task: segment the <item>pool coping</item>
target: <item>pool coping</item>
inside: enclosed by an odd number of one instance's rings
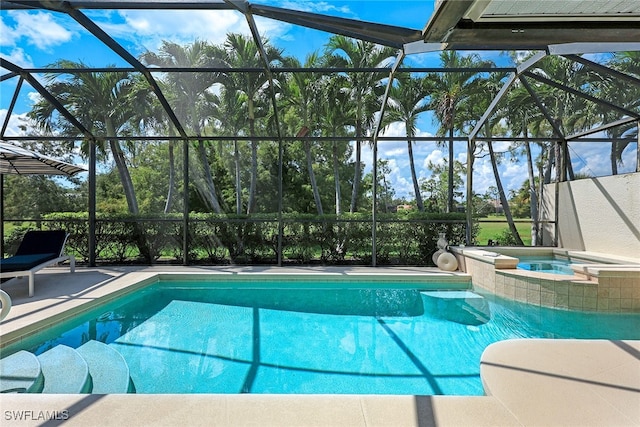
[[[481,373],[489,367],[493,367],[489,388],[494,393],[489,396],[272,395],[2,395],[3,425],[41,425],[49,419],[71,425],[168,425],[327,425],[338,426],[391,425],[439,426],[446,425],[563,425],[558,420],[568,420],[577,425],[602,425],[604,419],[619,425],[640,425],[640,368],[640,341],[558,340],[548,343],[543,340],[509,340],[488,347],[481,361]],[[37,275],[35,298],[26,298],[26,284],[3,286],[14,298],[15,309],[3,325],[0,337],[4,342],[10,332],[49,319],[59,313],[63,306],[73,308],[102,296],[127,289],[132,282],[149,284],[160,274],[210,274],[214,272],[225,274],[338,274],[356,277],[360,275],[414,275],[449,280],[461,273],[445,273],[433,268],[347,268],[343,269],[237,268],[190,268],[170,267],[79,269],[76,277],[62,269],[48,269]],[[593,359],[592,355],[598,355],[596,362],[600,363],[597,379],[576,360]],[[617,406],[597,387],[615,391]],[[522,390],[526,398],[511,399],[514,390]],[[556,389],[561,385],[564,395],[557,397],[547,391]],[[595,412],[601,415],[588,419],[583,415]],[[566,355],[561,363],[556,363],[558,353]],[[502,387],[507,393],[497,391]]]

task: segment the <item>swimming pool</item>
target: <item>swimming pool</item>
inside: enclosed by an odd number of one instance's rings
[[[640,316],[557,311],[489,297],[483,298],[464,290],[444,291],[425,290],[418,287],[385,287],[380,284],[358,283],[346,289],[338,289],[341,285],[316,283],[307,288],[303,282],[292,284],[263,281],[251,285],[231,283],[161,281],[56,328],[23,341],[21,347],[39,354],[59,344],[76,348],[90,340],[103,341],[123,355],[129,367],[132,380],[137,393],[287,393],[459,395],[483,395],[479,369],[480,356],[488,345],[499,340],[530,337],[640,339]]]

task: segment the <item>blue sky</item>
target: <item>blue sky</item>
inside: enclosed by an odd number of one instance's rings
[[[59,59],[82,61],[91,66],[128,65],[74,21],[62,14],[40,11],[1,11],[0,46],[2,57],[22,67],[43,67]],[[229,31],[250,34],[244,16],[234,11],[95,11],[82,11],[136,56],[146,50],[156,50],[163,39],[185,44],[199,39],[221,44]],[[256,3],[405,27],[422,30],[433,11],[433,0],[394,1],[376,0],[346,1],[283,1],[256,1]],[[256,21],[261,34],[290,55],[300,56],[301,62],[307,53],[321,48],[330,34],[258,17]],[[383,142],[379,148],[380,157],[389,161],[392,171],[388,179],[399,196],[412,197],[413,192],[409,173],[406,142]],[[575,170],[594,175],[609,174],[608,144],[577,144],[572,151]],[[446,150],[433,143],[420,143],[415,145],[414,152],[419,175],[425,178],[429,173],[426,167],[428,162],[439,163],[446,154]],[[36,92],[29,86],[24,84],[6,135],[19,134],[20,117],[28,111]],[[500,167],[501,176],[507,189],[519,188],[526,177],[526,165],[522,162],[505,162]],[[495,185],[488,159],[484,158],[476,161],[473,190],[483,194],[489,186]],[[4,121],[17,79],[10,79],[1,85],[0,119]],[[421,66],[437,66],[439,53],[410,56],[405,63]],[[433,120],[426,115],[419,123],[418,135],[430,136],[437,132]],[[626,150],[624,172],[635,169],[633,145]],[[397,123],[386,130],[386,136],[404,136],[403,126]],[[492,51],[482,55],[502,65],[508,64],[508,59]],[[466,162],[466,150],[464,144],[456,144],[456,159]],[[365,150],[364,161],[371,167],[370,151]],[[507,143],[495,143],[496,150],[506,149]]]

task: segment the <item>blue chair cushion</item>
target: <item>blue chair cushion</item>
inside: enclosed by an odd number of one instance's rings
[[[15,254],[16,255],[38,255],[55,253],[57,258],[62,251],[66,238],[66,232],[63,230],[46,230],[42,231],[38,230],[33,230],[27,232],[24,236]]]
[[[49,260],[56,259],[59,255],[58,253],[47,253],[43,254],[23,255],[17,255],[0,260],[0,272],[25,271],[37,266]]]

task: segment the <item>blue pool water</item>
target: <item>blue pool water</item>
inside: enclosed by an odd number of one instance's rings
[[[570,266],[571,265],[571,261],[567,259],[563,259],[544,257],[520,257],[516,268],[532,271],[547,273],[569,275],[574,275],[573,271]]]
[[[483,395],[479,371],[481,354],[489,344],[501,340],[526,337],[640,339],[640,316],[560,311],[506,301],[495,297],[483,298],[465,291],[421,291],[417,289],[328,289],[315,285],[313,289],[283,289],[278,284],[262,283],[251,289],[230,285],[221,289],[209,283],[185,282],[159,282],[136,293],[48,332],[48,336],[36,335],[22,346],[38,354],[61,343],[76,348],[88,340],[97,339],[117,349],[128,363],[137,393],[322,393],[449,395]]]

